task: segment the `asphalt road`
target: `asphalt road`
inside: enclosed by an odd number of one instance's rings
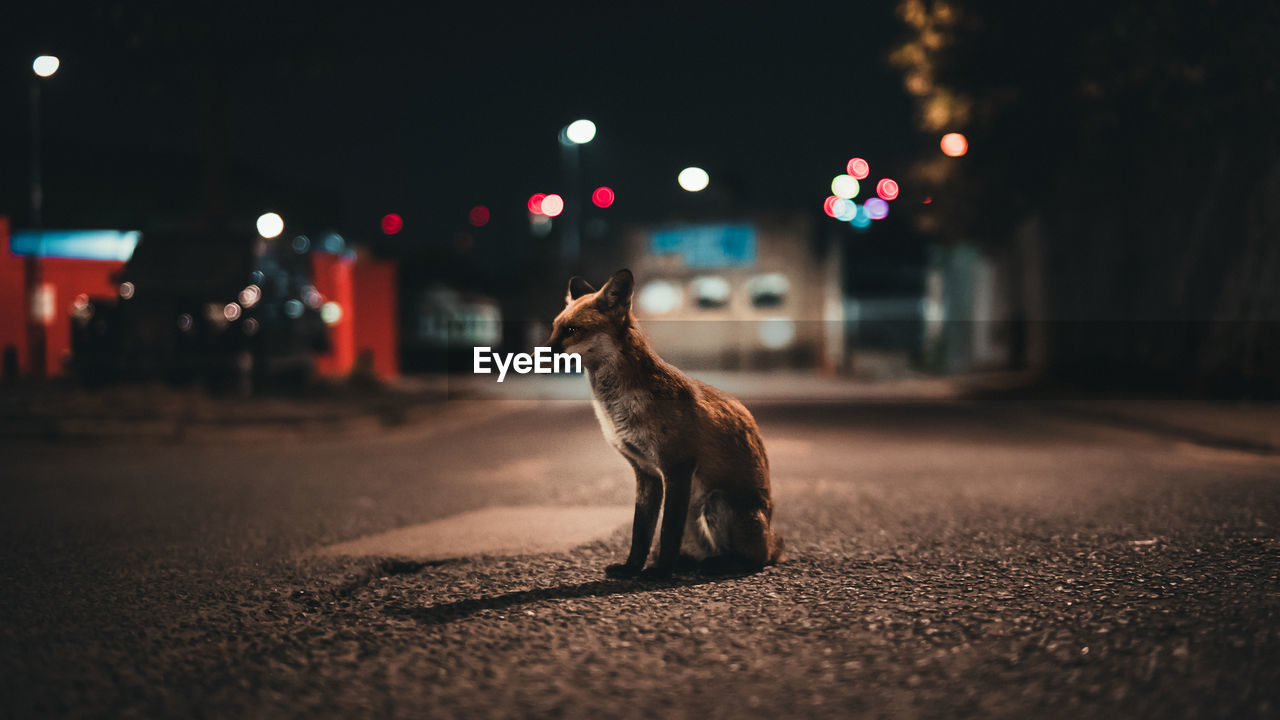
[[[1280,459],[1203,446],[1011,403],[934,402],[764,405],[756,408],[773,465],[778,527],[788,540],[788,562],[747,577],[680,576],[668,583],[605,580],[602,567],[626,553],[626,529],[562,552],[438,561],[317,557],[318,548],[488,507],[626,505],[634,492],[629,469],[606,445],[587,406],[579,402],[447,402],[419,422],[356,438],[327,434],[269,442],[53,444],[0,442],[0,717],[751,717],[1275,717],[1280,706]]]

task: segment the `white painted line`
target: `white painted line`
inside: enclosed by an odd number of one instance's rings
[[[324,556],[371,556],[428,561],[484,555],[499,556],[562,552],[582,544],[605,538],[631,521],[634,507],[627,506],[542,506],[492,507],[460,514],[432,522],[402,528],[320,548],[313,553]]]

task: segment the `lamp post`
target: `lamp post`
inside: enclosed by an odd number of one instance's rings
[[[586,119],[579,119],[561,128],[559,138],[568,189],[564,212],[566,216],[565,230],[562,236],[562,259],[572,262],[578,258],[580,248],[581,196],[580,177],[581,173],[580,146],[591,142],[596,133],[595,123]]]
[[[35,58],[32,64],[33,73],[30,86],[31,175],[31,188],[30,192],[31,212],[30,223],[37,236],[35,247],[24,262],[27,307],[28,347],[31,373],[36,377],[44,377],[46,360],[45,345],[44,309],[41,305],[42,287],[41,266],[43,218],[43,200],[40,119],[41,80],[55,75],[61,63],[56,56],[43,55]]]

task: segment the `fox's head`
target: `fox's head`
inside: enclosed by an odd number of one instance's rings
[[[617,271],[599,291],[582,278],[574,277],[570,280],[566,296],[566,306],[554,320],[549,343],[553,352],[572,352],[580,354],[587,368],[593,367],[617,348],[622,334],[632,326],[631,305],[634,282],[633,274],[627,268]]]

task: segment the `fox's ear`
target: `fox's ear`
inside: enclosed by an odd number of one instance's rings
[[[581,297],[586,294],[592,293],[597,290],[581,277],[575,276],[570,279],[566,296],[566,304]]]
[[[630,270],[622,269],[615,273],[605,285],[601,288],[598,306],[602,311],[619,313],[624,315],[630,311],[632,294],[634,285],[634,279]]]

